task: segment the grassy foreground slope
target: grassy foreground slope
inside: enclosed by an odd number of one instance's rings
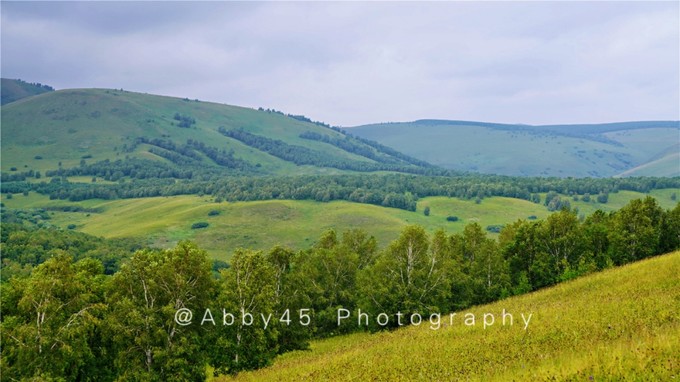
[[[451,326],[447,315],[440,330],[431,330],[429,322],[396,331],[374,334],[362,333],[314,342],[310,351],[299,351],[284,355],[268,368],[239,375],[235,380],[280,381],[317,380],[452,380],[486,381],[563,380],[672,380],[680,377],[680,251],[589,276],[547,289],[458,313]],[[461,317],[465,312],[476,315],[476,326],[465,326]],[[503,326],[501,315],[504,309],[514,315],[514,324]],[[483,329],[483,316],[487,312],[495,315],[495,324]],[[525,331],[521,313],[533,315]],[[232,380],[224,376],[220,381]]]

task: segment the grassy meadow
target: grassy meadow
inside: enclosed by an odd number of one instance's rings
[[[595,130],[602,126],[579,125],[570,127],[569,130],[581,128],[585,134],[580,135],[559,133],[559,129],[545,129],[521,130],[527,126],[515,125],[513,130],[491,128],[470,123],[451,124],[446,121],[434,122],[417,121],[411,122],[367,125],[349,128],[350,133],[377,141],[412,156],[446,168],[475,172],[522,176],[548,176],[605,177],[623,174],[631,176],[678,176],[677,156],[667,156],[678,151],[678,127],[652,127],[620,130],[600,133]]]
[[[288,381],[311,380],[329,381],[404,380],[526,381],[561,380],[586,381],[669,381],[680,378],[680,251],[584,277],[543,290],[459,312],[451,325],[448,315],[442,315],[442,327],[433,331],[426,319],[420,326],[373,334],[361,333],[312,342],[310,351],[297,351],[280,356],[271,367],[239,374],[236,378],[220,377],[214,381]],[[475,326],[466,326],[460,317],[470,312],[476,316]],[[495,315],[494,325],[483,328],[483,318],[486,313]],[[513,314],[513,325],[502,325],[502,311]],[[520,313],[532,315],[526,330]]]
[[[278,244],[297,249],[309,248],[324,231],[333,228],[340,232],[353,228],[360,228],[375,236],[380,247],[397,238],[403,226],[414,224],[421,225],[430,233],[440,229],[450,233],[461,232],[466,224],[476,222],[484,228],[490,225],[501,225],[534,216],[539,219],[547,217],[550,213],[545,206],[518,199],[499,197],[485,198],[479,205],[472,200],[442,197],[421,198],[416,212],[344,201],[322,202],[283,200],[215,203],[211,197],[183,196],[112,200],[89,200],[78,202],[56,200],[31,192],[27,197],[19,193],[3,201],[8,208],[51,208],[67,206],[80,206],[88,210],[80,212],[51,211],[50,223],[65,229],[70,225],[75,225],[75,229],[90,234],[109,238],[120,237],[132,237],[145,238],[152,245],[169,249],[182,239],[193,240],[215,258],[227,260],[237,247],[266,250]],[[644,193],[622,191],[611,195],[607,204],[578,201],[570,201],[585,216],[599,209],[610,211],[619,209],[634,198],[644,198]],[[650,191],[664,209],[674,208],[676,202],[670,199],[673,193],[680,194],[678,188]],[[192,229],[191,224],[206,221],[210,226],[200,229]],[[447,222],[448,215],[460,218],[457,222]],[[430,217],[423,214],[424,207],[430,207]],[[219,211],[219,215],[209,216],[210,211]]]
[[[300,133],[312,131],[338,137],[342,135],[329,129],[274,113],[216,103],[108,89],[71,89],[52,92],[20,100],[4,106],[2,110],[2,171],[9,171],[13,166],[20,171],[37,171],[56,170],[60,162],[64,169],[77,166],[84,157],[88,164],[107,159],[115,160],[129,157],[147,159],[169,163],[166,159],[148,152],[149,145],[141,144],[132,149],[136,137],[161,138],[183,145],[189,138],[228,152],[233,152],[235,156],[261,168],[272,174],[335,174],[347,171],[311,166],[298,166],[224,136],[217,131],[218,127],[241,128],[255,134],[261,134],[325,153],[328,157],[358,162],[374,162],[362,156],[352,154],[331,145],[299,138]],[[179,128],[173,116],[177,113],[194,117],[197,123],[190,128]],[[212,165],[210,160],[203,158],[205,163]]]

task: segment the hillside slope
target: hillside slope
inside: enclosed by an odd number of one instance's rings
[[[69,89],[39,95],[8,104],[2,108],[2,170],[41,171],[78,167],[83,159],[88,165],[99,161],[135,158],[144,159],[178,168],[212,169],[221,173],[278,174],[333,173],[352,171],[418,171],[430,166],[402,155],[391,153],[354,138],[346,137],[340,132],[300,116],[288,116],[276,111],[259,110],[200,101],[105,89]]]
[[[680,251],[585,277],[547,289],[458,313],[451,325],[448,315],[442,317],[442,327],[432,331],[430,321],[425,319],[422,326],[375,334],[357,334],[313,342],[311,351],[299,351],[282,356],[271,367],[253,372],[239,374],[236,380],[278,381],[317,380],[453,380],[480,381],[545,380],[671,380],[680,376]],[[465,326],[462,318],[466,312],[474,314],[477,320],[474,326]],[[513,315],[513,325],[503,325],[502,310]],[[484,314],[494,314],[495,323],[484,329]],[[526,328],[521,314],[532,315]],[[224,377],[217,380],[226,381],[232,378]]]
[[[597,177],[608,177],[620,174],[642,176],[680,176],[680,161],[671,157],[679,152],[680,134],[680,125],[678,121],[658,121],[581,125],[560,125],[538,126],[501,124],[463,121],[421,120],[413,122],[366,125],[346,129],[352,134],[376,141],[433,164],[454,170],[522,176]],[[661,165],[651,163],[668,154],[672,156]]]
[[[228,203],[215,203],[212,197],[189,195],[166,197],[140,198],[108,201],[96,199],[78,202],[52,199],[32,192],[27,197],[19,194],[10,199],[2,198],[6,208],[28,211],[45,208],[50,214],[49,224],[65,229],[72,225],[75,230],[108,238],[137,238],[155,247],[171,248],[181,239],[190,239],[208,251],[211,257],[228,260],[235,249],[241,247],[267,251],[276,245],[299,249],[309,248],[326,229],[335,229],[338,233],[357,228],[365,230],[376,237],[379,246],[383,247],[396,238],[405,225],[414,224],[422,226],[430,233],[442,228],[446,233],[462,232],[466,224],[477,223],[484,227],[492,225],[504,225],[533,216],[541,220],[551,214],[544,205],[507,197],[491,197],[478,204],[473,200],[442,197],[431,197],[419,199],[417,212],[344,201],[335,201],[327,203],[305,200],[274,200]],[[632,199],[644,198],[645,194],[629,191],[611,193],[607,204],[572,200],[572,206],[588,216],[598,209],[608,212],[620,209]],[[677,203],[670,196],[680,193],[680,189],[651,190],[648,195],[654,197],[663,209],[673,209]],[[190,229],[194,222],[207,222],[210,226],[200,229]],[[453,214],[460,219],[451,223],[445,219]],[[432,209],[430,216],[425,216],[422,212],[426,206]],[[209,215],[212,210],[220,214]]]
[[[4,105],[21,99],[48,92],[55,90],[52,87],[38,83],[30,83],[20,80],[2,78],[0,81],[1,105]]]

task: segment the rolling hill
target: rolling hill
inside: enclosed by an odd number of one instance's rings
[[[76,167],[82,162],[90,164],[108,160],[137,159],[164,164],[168,168],[191,168],[225,174],[285,175],[388,171],[419,173],[433,166],[375,144],[346,136],[324,124],[316,123],[302,116],[293,116],[270,110],[259,110],[199,101],[106,89],[70,89],[51,92],[22,99],[2,106],[2,168],[3,172],[22,171],[42,171]]]
[[[354,127],[346,129],[351,134],[376,141],[433,164],[455,170],[518,176],[600,177],[623,176],[680,176],[680,121],[657,121],[599,124],[534,126],[461,121],[433,120],[420,120],[413,122],[376,124]]]
[[[208,251],[212,258],[228,260],[238,247],[268,250],[277,244],[300,250],[311,247],[326,229],[334,229],[339,233],[358,227],[375,236],[381,248],[397,238],[403,227],[412,224],[422,225],[430,234],[441,228],[448,233],[461,233],[467,224],[476,222],[483,227],[509,224],[519,219],[535,218],[544,219],[551,213],[544,205],[507,197],[489,197],[478,204],[473,200],[443,197],[431,197],[419,199],[417,212],[344,201],[335,201],[327,203],[305,200],[272,200],[229,203],[225,202],[216,203],[212,197],[191,195],[113,200],[95,199],[77,202],[62,200],[50,200],[47,196],[31,193],[27,197],[19,194],[10,199],[3,198],[3,203],[7,208],[30,212],[45,209],[50,215],[49,224],[66,230],[69,226],[78,231],[108,238],[138,238],[154,247],[171,248],[180,240],[189,239]],[[620,209],[631,200],[646,197],[643,193],[627,191],[610,194],[608,204],[572,200],[572,206],[578,208],[581,214],[589,215],[598,209],[608,212]],[[662,189],[649,192],[663,209],[673,209],[676,204],[671,195],[680,193],[680,189]],[[192,223],[205,222],[210,226],[200,229],[191,229]],[[455,222],[446,221],[448,215],[460,218]],[[428,217],[422,213],[426,206],[432,210]]]
[[[547,289],[459,312],[451,324],[448,315],[442,315],[442,327],[432,331],[430,322],[426,318],[421,325],[375,334],[361,333],[312,342],[311,351],[299,351],[283,355],[269,368],[239,374],[236,378],[224,377],[214,379],[219,381],[376,380],[450,380],[483,381],[540,380],[672,380],[680,375],[680,317],[678,313],[680,290],[680,251],[588,276]],[[474,326],[465,326],[462,317],[467,313],[473,314],[477,320]],[[484,313],[494,315],[494,325],[483,328]],[[502,312],[513,314],[513,325],[503,325]],[[520,314],[532,315],[526,328]]]
[[[2,78],[0,83],[1,105],[4,105],[18,100],[47,92],[54,91],[52,87],[38,83],[30,83],[20,80],[15,80]]]

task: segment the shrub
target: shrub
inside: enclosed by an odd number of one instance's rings
[[[198,229],[205,228],[209,226],[209,223],[205,222],[197,222],[192,224],[191,229]]]
[[[209,210],[208,216],[215,216],[220,215],[221,211],[217,210],[211,210],[210,212]]]
[[[74,224],[69,224],[67,227],[67,229],[72,230],[76,228],[76,225]]]
[[[504,226],[502,225],[490,225],[486,227],[486,229],[487,231],[493,233],[500,233]]]
[[[531,220],[537,220],[537,216],[535,215],[531,215],[526,219]]]
[[[456,222],[460,219],[456,216],[448,216],[446,219],[447,221],[452,222]]]

